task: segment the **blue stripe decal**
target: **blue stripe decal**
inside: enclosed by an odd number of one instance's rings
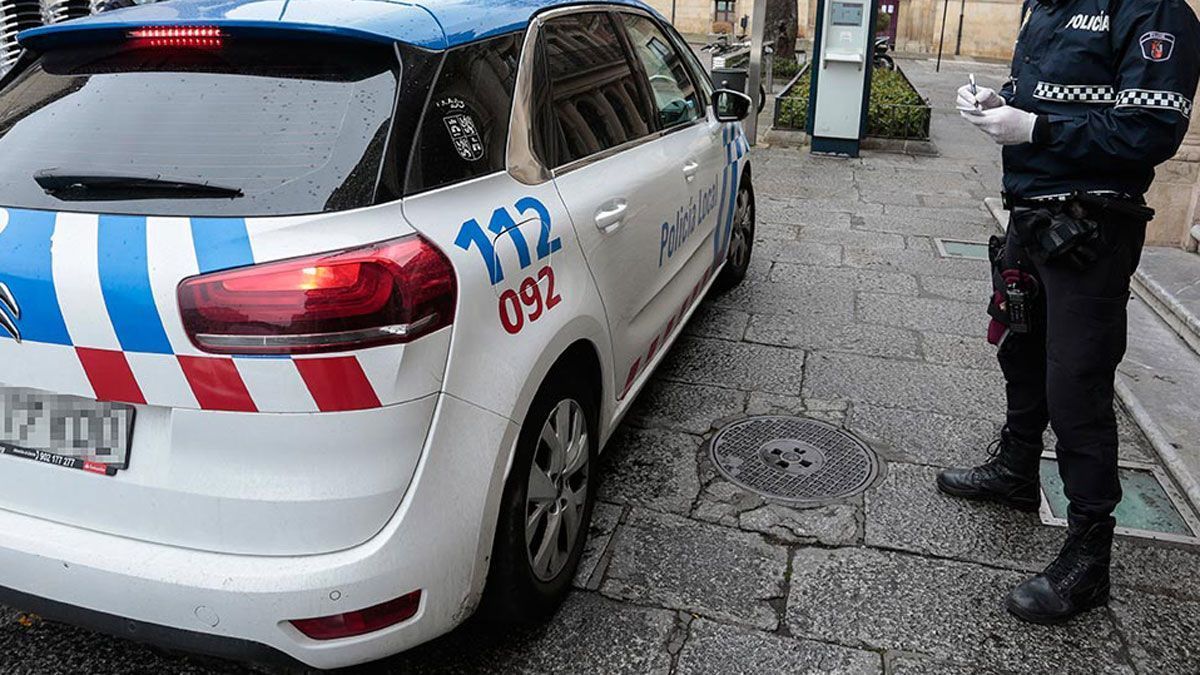
[[[721,242],[723,238],[725,209],[718,209],[716,228],[714,232],[714,261],[713,265],[714,269],[722,264],[723,260],[721,249]],[[722,173],[722,178],[721,195],[718,204],[724,204],[726,199],[729,175],[729,167],[727,166]]]
[[[0,281],[7,285],[22,310],[22,318],[16,322],[24,341],[63,345],[72,345],[59,304],[53,278],[51,243],[56,225],[55,213],[14,209],[8,209],[8,224],[0,230]],[[0,331],[0,339],[10,339],[6,331]]]
[[[205,273],[252,265],[254,260],[245,220],[236,218],[192,218],[191,223],[192,236],[200,272]]]
[[[147,248],[147,225],[145,217],[102,215],[99,221],[98,261],[101,288],[113,327],[123,350],[129,352],[169,354],[173,352],[154,301],[149,275]]]
[[[740,164],[734,163],[731,168],[732,174],[730,196],[730,203],[726,225],[725,235],[723,238],[723,252],[727,251],[731,235],[732,228],[737,202],[737,198],[739,187],[738,176]]]

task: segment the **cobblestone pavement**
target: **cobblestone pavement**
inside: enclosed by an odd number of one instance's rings
[[[1063,532],[1040,525],[1036,516],[953,501],[934,491],[937,468],[980,460],[1004,408],[993,352],[981,337],[988,286],[984,263],[937,258],[932,236],[985,241],[993,226],[980,201],[999,190],[999,155],[949,110],[953,89],[973,70],[984,83],[999,83],[1001,67],[949,62],[939,77],[927,61],[904,61],[908,74],[939,108],[933,125],[940,158],[874,155],[853,161],[814,158],[796,149],[758,150],[755,159],[760,225],[752,275],[740,289],[708,301],[609,448],[599,504],[577,589],[553,623],[539,630],[499,635],[470,625],[441,640],[361,672],[739,673],[1200,672],[1200,551],[1122,540],[1116,555],[1114,603],[1064,628],[1037,628],[1018,623],[1002,610],[1002,599],[1011,587],[1054,555]],[[705,441],[723,419],[768,412],[799,413],[843,425],[868,441],[887,461],[881,478],[865,496],[813,510],[798,510],[766,502],[718,477],[705,452]],[[0,616],[0,672],[241,672],[237,665],[171,656],[52,624],[23,625],[12,611]],[[1123,429],[1126,456],[1152,460],[1152,450],[1126,418]]]

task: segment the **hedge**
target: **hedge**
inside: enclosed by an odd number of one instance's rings
[[[773,70],[775,78],[785,81],[789,81],[798,74],[802,66],[794,59],[781,58],[773,62]]]
[[[928,139],[931,111],[927,103],[899,71],[877,68],[873,71],[871,93],[868,107],[867,136],[915,139]],[[810,73],[806,72],[784,98],[780,100],[779,124],[785,128],[805,129],[807,125],[807,113],[810,84]]]

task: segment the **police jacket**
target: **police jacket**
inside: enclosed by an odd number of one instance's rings
[[[1200,24],[1184,0],[1026,0],[1009,81],[999,92],[1011,106],[1038,114],[1032,143],[1004,148],[1004,189],[1010,196],[1023,199],[1066,195],[1076,191],[1109,192],[1139,198],[1150,187],[1156,166],[1175,155],[1187,130],[1200,73]]]

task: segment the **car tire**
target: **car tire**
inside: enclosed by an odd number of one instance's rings
[[[515,455],[502,498],[490,572],[482,604],[484,618],[496,623],[527,625],[544,621],[554,614],[570,590],[588,533],[596,494],[598,442],[598,406],[596,392],[590,391],[585,379],[563,373],[547,382],[534,400],[520,432]]]
[[[727,291],[741,284],[747,275],[752,257],[755,233],[756,211],[753,189],[749,181],[743,181],[738,192],[726,262],[714,285],[718,292]]]

